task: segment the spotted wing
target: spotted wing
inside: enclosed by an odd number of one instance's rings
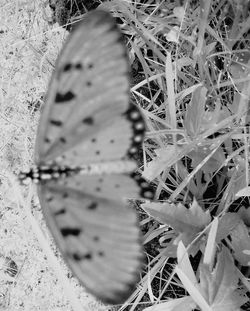
[[[140,234],[135,213],[124,205],[120,197],[134,195],[136,187],[129,176],[119,175],[89,176],[76,176],[56,181],[51,181],[39,187],[39,196],[48,225],[55,238],[63,256],[73,272],[89,291],[104,302],[113,304],[123,302],[132,292],[139,277],[142,260],[142,252],[140,240]]]
[[[76,165],[122,158],[133,154],[142,140],[144,131],[144,122],[137,108],[129,105],[128,94],[129,85],[128,76],[128,64],[126,50],[122,42],[121,35],[113,19],[108,13],[101,11],[96,11],[87,16],[83,21],[70,35],[58,59],[55,72],[50,83],[45,105],[40,120],[36,144],[36,158],[38,163],[56,159],[59,155],[63,164],[74,164]]]

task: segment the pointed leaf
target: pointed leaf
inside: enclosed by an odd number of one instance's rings
[[[204,229],[206,225],[210,223],[211,217],[208,211],[204,212],[197,202],[194,202],[189,210],[183,204],[179,203],[176,204],[172,203],[148,203],[142,204],[142,208],[151,216],[161,223],[167,224],[173,228],[178,232],[184,232],[197,233]]]
[[[239,310],[240,306],[246,302],[246,298],[242,297],[238,291],[238,278],[235,266],[231,255],[227,248],[223,247],[221,252],[217,258],[217,264],[213,272],[211,273],[209,266],[205,264],[200,264],[200,287],[204,297],[211,307],[211,310],[216,311],[234,311]]]

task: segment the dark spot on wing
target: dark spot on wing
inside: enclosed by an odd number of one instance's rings
[[[64,199],[69,197],[68,193],[66,191],[65,193],[64,191],[63,196]]]
[[[70,91],[66,92],[65,94],[57,93],[55,99],[55,103],[62,103],[67,102],[73,99],[76,96]]]
[[[44,142],[46,143],[50,143],[51,141],[49,138],[45,137]]]
[[[92,86],[92,82],[91,81],[87,81],[86,84],[88,87]]]
[[[115,188],[120,188],[120,185],[119,184],[115,184]]]
[[[81,260],[81,256],[79,254],[75,253],[73,254],[72,255],[73,259],[77,261],[80,261]]]
[[[94,67],[93,63],[89,63],[87,66],[88,69],[92,69]]]
[[[95,143],[96,141],[95,137],[94,139],[93,137],[91,140],[92,143]]]
[[[61,215],[66,213],[66,210],[63,208],[53,214],[56,216]]]
[[[91,253],[87,253],[83,255],[77,253],[73,253],[72,255],[73,259],[77,261],[86,260],[90,260],[92,259],[92,255]]]
[[[55,126],[61,127],[63,123],[61,123],[63,122],[59,120],[55,120],[51,119],[50,121],[50,125],[51,124]]]
[[[110,142],[112,145],[114,143],[114,139],[111,139]]]
[[[91,117],[87,117],[85,118],[81,121],[85,124],[89,125],[93,125],[94,123],[94,119]]]
[[[49,202],[53,201],[53,197],[51,196],[49,197],[48,198],[47,196],[46,201]]]
[[[65,65],[63,69],[64,73],[65,72],[69,71],[72,67],[72,64],[69,63]]]
[[[70,235],[77,236],[81,233],[81,229],[77,228],[70,228],[64,227],[66,228],[61,228],[61,230],[60,230],[63,236],[65,237]]]
[[[99,187],[97,187],[95,188],[96,192],[100,192],[101,190],[101,188]]]
[[[88,206],[87,207],[89,210],[93,210],[97,208],[98,204],[95,202],[93,202]]]
[[[77,63],[75,66],[76,69],[81,70],[83,68],[81,63]]]
[[[66,139],[64,137],[60,137],[60,139],[59,139],[61,143],[66,143]]]
[[[103,251],[99,251],[98,254],[100,257],[104,257],[104,252]]]
[[[90,253],[85,254],[87,255],[82,256],[82,260],[83,259],[91,260],[92,258],[92,254]]]
[[[98,150],[94,153],[96,153],[96,155],[100,155],[100,151]]]
[[[73,64],[72,64],[69,63],[65,65],[63,69],[63,72],[65,72],[69,71],[73,69],[81,70],[82,69],[82,65],[81,63],[77,63],[73,65]]]
[[[94,236],[93,239],[96,243],[97,242],[100,240],[99,236]]]

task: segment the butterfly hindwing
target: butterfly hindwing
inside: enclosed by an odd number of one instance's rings
[[[105,302],[112,303],[118,303],[127,298],[134,288],[140,270],[142,255],[139,230],[135,213],[129,209],[125,207],[121,201],[98,197],[80,190],[58,185],[56,182],[52,181],[39,188],[39,195],[46,219],[50,229],[58,243],[59,248],[74,274],[79,278],[89,291]]]
[[[46,184],[50,184],[52,183],[56,186],[61,188],[61,189],[65,188],[81,192],[85,195],[89,195],[99,197],[103,199],[111,199],[118,202],[125,202],[124,198],[140,198],[140,193],[138,193],[138,186],[136,181],[128,174],[116,174],[90,175],[77,175],[69,176],[66,178],[62,178],[58,180],[54,181],[47,182]]]

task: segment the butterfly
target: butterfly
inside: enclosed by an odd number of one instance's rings
[[[139,278],[143,255],[136,213],[127,207],[124,198],[152,197],[152,192],[145,181],[134,173],[137,165],[133,157],[137,152],[144,137],[145,127],[143,118],[137,107],[129,103],[129,83],[128,74],[129,68],[126,50],[116,23],[109,13],[99,10],[87,14],[69,36],[58,58],[48,89],[44,107],[39,122],[35,147],[35,156],[36,166],[28,172],[20,174],[19,178],[22,182],[29,177],[37,183],[39,198],[47,224],[65,260],[74,274],[89,291],[105,303],[120,303],[127,299],[132,292]]]

